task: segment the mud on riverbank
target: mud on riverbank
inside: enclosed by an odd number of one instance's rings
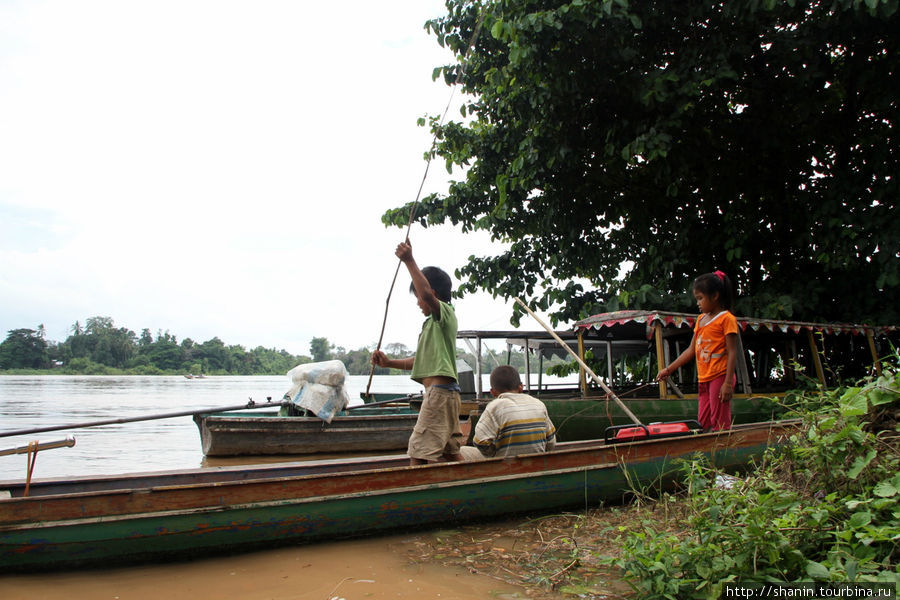
[[[405,540],[393,549],[406,554],[411,563],[437,563],[445,566],[465,568],[470,572],[489,576],[501,581],[525,588],[529,597],[541,600],[557,600],[565,598],[616,599],[634,597],[632,588],[623,580],[621,572],[609,563],[621,553],[617,539],[629,530],[640,529],[643,522],[651,518],[657,527],[678,530],[685,511],[681,502],[662,501],[592,509],[581,512],[538,516],[490,524],[475,524],[453,529],[426,532]]]

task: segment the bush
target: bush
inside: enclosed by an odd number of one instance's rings
[[[880,377],[863,380],[858,386],[835,391],[801,394],[796,408],[803,424],[786,445],[773,449],[754,473],[725,487],[721,475],[699,460],[686,463],[684,485],[689,502],[687,524],[679,533],[661,532],[657,522],[647,520],[636,530],[622,534],[623,553],[611,562],[624,570],[625,576],[642,598],[719,598],[726,583],[793,583],[802,581],[845,582],[900,582],[900,428],[900,359],[895,355]]]

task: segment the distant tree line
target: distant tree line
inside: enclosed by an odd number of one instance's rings
[[[66,374],[140,374],[153,375],[185,373],[219,375],[273,375],[284,374],[296,365],[319,360],[338,359],[345,363],[352,374],[368,374],[370,350],[365,348],[351,351],[333,347],[325,338],[314,338],[310,348],[310,356],[292,354],[286,351],[259,346],[249,351],[241,345],[227,345],[218,337],[199,343],[189,338],[180,341],[168,331],[158,331],[155,337],[146,327],[139,335],[125,327],[117,327],[111,317],[89,317],[84,323],[76,322],[64,342],[48,341],[44,326],[40,325],[35,329],[24,328],[11,330],[0,346],[0,371],[45,371]]]
[[[89,317],[83,324],[76,322],[70,329],[70,335],[62,342],[47,340],[44,326],[10,330],[5,340],[0,343],[0,372],[50,372],[64,374],[127,374],[150,375],[181,374],[236,375],[282,375],[298,364],[331,360],[342,360],[351,375],[369,375],[371,368],[370,359],[372,348],[364,347],[352,350],[337,346],[324,337],[314,337],[310,344],[310,355],[293,355],[286,351],[259,346],[249,351],[240,345],[227,345],[217,336],[200,344],[187,337],[180,342],[168,331],[158,331],[155,336],[145,327],[139,335],[126,327],[117,327],[111,317]],[[525,365],[524,353],[518,348],[508,352],[484,348],[482,355],[483,368],[487,372],[498,364],[511,364],[523,372]],[[403,343],[388,343],[382,349],[392,357],[408,357],[415,353]],[[474,369],[476,360],[472,353],[457,349],[457,356]],[[375,368],[374,375],[398,374],[396,370]],[[537,367],[537,359],[532,359],[532,371]]]

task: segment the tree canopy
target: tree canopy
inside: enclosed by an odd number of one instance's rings
[[[624,0],[447,0],[448,15],[425,24],[441,44],[454,50],[458,62],[435,69],[435,76],[468,92],[461,121],[429,120],[438,141],[432,154],[461,173],[445,193],[425,197],[415,217],[423,225],[451,222],[465,231],[488,230],[499,245],[495,256],[473,256],[456,274],[464,280],[457,294],[483,289],[506,298],[519,295],[563,321],[618,308],[690,308],[689,286],[696,275],[718,269],[728,272],[739,289],[738,311],[752,316],[896,323],[900,314],[900,223],[895,212],[900,158],[896,128],[900,95],[898,0],[754,0],[665,2]],[[406,225],[411,205],[385,213],[385,224]]]

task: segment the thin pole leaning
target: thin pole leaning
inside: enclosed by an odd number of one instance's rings
[[[641,421],[632,412],[604,382],[591,370],[580,356],[576,353],[541,319],[517,296],[514,300],[545,329],[580,365],[592,379],[596,383],[606,392],[608,396],[614,400],[618,405],[635,424],[642,425]]]
[[[155,420],[203,414],[275,407],[279,407],[283,404],[279,402],[256,403],[252,400],[246,404],[226,407],[216,407],[148,415],[142,415],[131,417],[123,417],[92,421],[14,430],[0,431],[0,438],[62,430],[92,427],[114,424],[119,424],[151,420]]]
[[[411,209],[404,239],[407,243],[415,215],[428,174],[438,138],[438,134],[435,130],[423,175],[413,204]],[[377,345],[375,351],[381,350],[389,310],[390,302],[402,262],[398,260],[386,300],[383,320]],[[482,7],[478,21],[468,44],[463,58],[467,57],[479,34],[483,23],[484,11]],[[438,131],[443,124],[452,104],[456,90],[455,84],[452,89],[438,126]],[[370,372],[366,389],[365,398],[369,397],[375,366],[373,362],[370,367]],[[465,72],[466,63],[463,63],[457,78],[457,83],[461,83],[462,76]]]

